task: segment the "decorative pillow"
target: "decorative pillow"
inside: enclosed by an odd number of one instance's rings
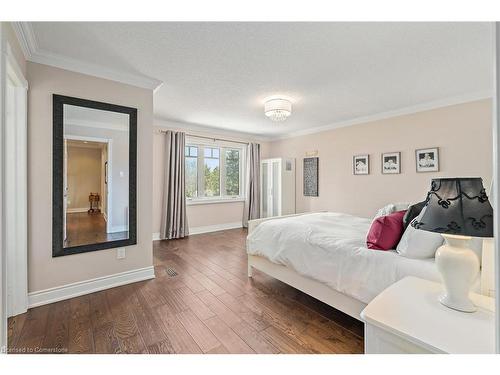
[[[417,203],[410,206],[409,207],[403,219],[403,223],[404,229],[406,229],[412,220],[417,217],[425,206],[426,202],[422,200],[422,202]]]
[[[377,218],[373,221],[367,236],[367,246],[369,249],[380,250],[387,250],[394,249],[400,240],[403,230],[403,217],[406,211],[398,211],[388,215]]]
[[[426,258],[433,258],[438,247],[442,245],[443,241],[443,237],[438,233],[431,232],[423,230],[415,229],[411,224],[407,226],[396,249],[399,254],[404,257],[421,259]],[[422,212],[414,219],[411,221],[419,220],[423,213]]]

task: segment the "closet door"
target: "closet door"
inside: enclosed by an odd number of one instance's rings
[[[281,160],[273,160],[271,164],[272,182],[271,190],[271,194],[272,216],[281,216]]]
[[[266,160],[261,163],[261,217],[264,218],[269,217],[269,195],[270,177],[268,172],[269,164]]]

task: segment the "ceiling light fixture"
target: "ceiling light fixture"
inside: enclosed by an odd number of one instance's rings
[[[277,122],[281,122],[286,120],[291,114],[292,110],[292,102],[286,99],[277,98],[275,99],[271,99],[266,101],[264,105],[264,111],[266,116],[273,121]]]

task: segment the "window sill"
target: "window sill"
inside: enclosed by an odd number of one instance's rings
[[[246,198],[240,197],[236,197],[238,198],[218,198],[214,199],[208,198],[206,199],[186,200],[186,205],[189,206],[199,205],[210,204],[229,203],[236,202],[244,202]]]

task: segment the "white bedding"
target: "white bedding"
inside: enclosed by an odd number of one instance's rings
[[[314,213],[310,214],[265,221],[259,224],[247,238],[247,252],[252,255],[264,256],[272,262],[295,269],[298,273],[326,284],[336,290],[366,303],[370,302],[379,293],[393,283],[406,276],[415,276],[430,280],[439,281],[439,275],[433,259],[413,259],[402,257],[394,251],[383,251],[366,249],[366,236],[372,220],[339,213]]]

